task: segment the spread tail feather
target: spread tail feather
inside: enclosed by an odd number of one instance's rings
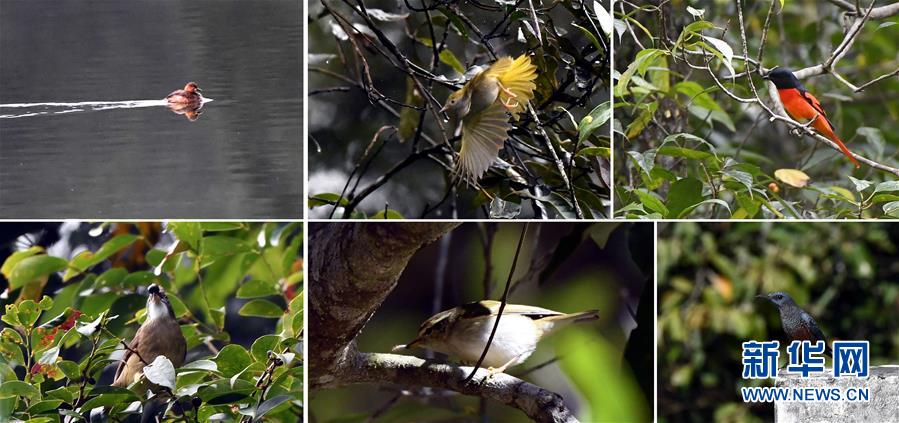
[[[509,57],[503,57],[493,64],[488,71],[488,75],[496,78],[503,89],[499,92],[499,98],[501,102],[514,106],[509,108],[509,112],[515,117],[527,108],[527,103],[533,98],[536,85],[533,81],[537,79],[536,67],[528,56],[522,55],[513,60]]]

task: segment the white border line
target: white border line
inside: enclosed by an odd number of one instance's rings
[[[658,302],[659,298],[658,281],[659,270],[658,263],[659,222],[653,222],[654,228],[653,257],[654,263],[653,267],[654,273],[653,278],[654,302],[653,306],[654,310],[653,327],[653,381],[654,379],[652,399],[654,400],[652,406],[653,410],[653,422],[658,422],[658,400],[659,382],[658,373],[659,369],[658,362]]]

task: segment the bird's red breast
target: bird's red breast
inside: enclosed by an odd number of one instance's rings
[[[815,119],[812,125],[816,130],[837,144],[845,155],[852,161],[856,168],[860,167],[860,163],[855,158],[838,136],[835,134],[833,126],[826,116],[826,114],[819,102],[812,94],[807,91],[796,88],[788,88],[784,89],[778,89],[778,93],[786,111],[794,119],[801,122],[805,122]]]

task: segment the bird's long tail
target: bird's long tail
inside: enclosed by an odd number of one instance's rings
[[[862,166],[842,141],[834,132],[830,123],[827,119],[820,115],[819,118],[812,124],[816,129],[838,145],[838,146],[845,156],[854,164],[856,168],[860,168]]]
[[[581,312],[566,314],[562,314],[545,317],[541,320],[544,324],[541,326],[544,334],[548,334],[553,332],[572,323],[585,322],[599,319],[599,310],[589,310]]]

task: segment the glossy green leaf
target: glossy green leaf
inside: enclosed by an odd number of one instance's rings
[[[275,318],[280,317],[283,313],[282,308],[270,301],[262,299],[256,299],[248,302],[240,309],[239,314],[242,316],[249,316]]]
[[[15,290],[27,283],[52,274],[66,268],[68,262],[61,258],[45,255],[33,255],[22,259],[13,267],[8,277],[10,290]]]

